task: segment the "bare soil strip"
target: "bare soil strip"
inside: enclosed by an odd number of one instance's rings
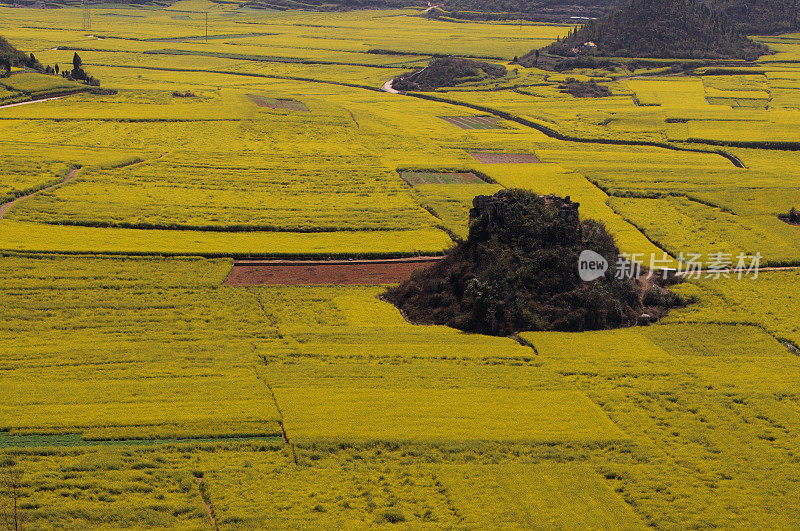
[[[488,164],[511,163],[542,163],[535,155],[531,154],[494,153],[480,152],[471,152],[470,155],[481,163]]]
[[[234,266],[224,284],[238,287],[262,285],[370,285],[393,284],[407,280],[415,270],[429,267],[439,261],[442,257],[416,257],[399,259],[331,261],[304,261],[274,260],[270,261],[244,260],[234,261]]]
[[[7,203],[0,205],[0,220],[2,220],[7,211],[18,202],[31,197],[41,192],[53,189],[74,180],[78,172],[78,168],[73,168],[68,174],[64,180],[58,183],[23,196],[21,196]]]
[[[252,95],[248,94],[248,97],[259,107],[297,111],[308,112],[309,110],[305,104],[296,100],[271,98],[258,95]]]
[[[470,172],[446,172],[424,171],[400,171],[400,177],[412,186],[428,184],[469,184],[484,183],[487,182]]]
[[[465,116],[461,117],[453,116],[442,116],[441,119],[462,129],[500,129],[499,120],[498,118],[490,116]]]

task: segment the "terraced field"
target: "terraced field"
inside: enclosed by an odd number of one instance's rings
[[[381,277],[316,282],[226,283],[235,258],[354,259],[441,255],[466,234],[473,198],[510,187],[569,197],[581,204],[581,215],[604,223],[623,252],[676,268],[681,254],[762,254],[764,264],[800,266],[800,229],[777,218],[800,204],[796,134],[800,121],[800,37],[793,35],[762,39],[779,52],[752,65],[673,76],[662,66],[629,71],[602,69],[557,73],[509,64],[512,58],[567,34],[569,26],[446,22],[421,18],[419,9],[325,13],[239,9],[236,4],[183,0],[166,9],[92,6],[92,30],[81,30],[82,10],[1,8],[4,36],[48,65],[68,65],[77,50],[87,71],[117,94],[88,93],[0,109],[0,205],[21,197],[0,218],[0,472],[20,479],[19,507],[27,527],[344,528],[401,525],[436,528],[798,528],[800,376],[797,270],[762,272],[756,280],[705,276],[675,288],[694,302],[653,326],[586,333],[524,332],[517,339],[470,335],[446,327],[411,325],[382,295]],[[445,52],[506,64],[507,77],[419,95],[381,92],[384,82]],[[0,105],[73,88],[59,77],[19,72],[0,80]],[[558,89],[568,77],[607,85],[611,98],[576,98]],[[11,502],[6,478],[0,487],[0,510]]]

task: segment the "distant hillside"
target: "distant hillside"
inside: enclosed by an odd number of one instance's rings
[[[767,52],[766,47],[747,39],[736,19],[724,16],[720,11],[711,9],[707,4],[693,0],[628,0],[627,2],[596,21],[592,21],[559,42],[553,44],[545,49],[549,53],[562,56],[583,56],[673,58],[754,59]],[[532,53],[520,60],[522,64],[533,62]]]
[[[271,0],[240,0],[241,4],[248,7],[282,8],[293,9],[315,7],[321,10],[355,9],[362,8],[386,8],[439,6],[442,10],[432,10],[430,14],[434,16],[438,13],[444,16],[461,19],[490,20],[499,20],[525,18],[533,20],[557,22],[569,21],[571,17],[600,17],[615,0],[429,0]]]
[[[441,5],[443,16],[461,19],[490,20],[523,19],[551,22],[574,22],[577,17],[587,19],[600,17],[609,10],[611,6],[617,0],[445,0],[441,2],[431,1],[433,5]]]
[[[421,70],[401,75],[393,81],[393,88],[402,91],[430,91],[440,87],[448,87],[471,81],[478,81],[488,78],[499,78],[506,75],[506,67],[499,65],[460,58],[446,57],[432,60],[428,66]]]
[[[572,17],[600,17],[615,0],[430,0],[351,0],[234,0],[240,7],[258,9],[277,9],[281,10],[296,9],[327,11],[416,7],[421,10],[431,5],[441,6],[441,10],[433,10],[431,14],[439,13],[447,17],[465,20],[491,20],[524,19],[549,22],[569,22]],[[57,7],[65,5],[80,5],[80,0],[15,0],[12,2],[19,5]],[[171,5],[175,0],[98,0],[91,3],[104,3],[142,5]],[[228,5],[232,0],[215,0]]]
[[[735,28],[748,35],[762,35],[791,32],[800,30],[800,0],[715,0],[714,4],[724,18],[731,21]]]
[[[359,9],[378,9],[416,7],[421,10],[431,5],[441,6],[441,10],[431,10],[430,15],[434,16],[438,14],[450,18],[465,20],[495,20],[524,19],[548,22],[570,22],[573,17],[583,17],[588,18],[601,16],[615,0],[430,0],[351,0],[234,0],[241,8],[286,10],[291,9],[299,9],[323,11],[335,11]],[[56,7],[80,5],[80,0],[13,0],[13,4],[32,7]],[[170,6],[176,0],[96,0],[91,3],[97,3]],[[231,0],[211,0],[230,5]]]

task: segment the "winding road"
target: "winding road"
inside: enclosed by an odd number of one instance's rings
[[[391,79],[387,81],[382,85],[381,90],[388,93],[396,94],[400,94],[402,93],[394,89],[392,85],[393,81],[393,79]]]

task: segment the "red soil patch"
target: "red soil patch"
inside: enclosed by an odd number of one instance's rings
[[[474,152],[469,154],[481,163],[487,164],[510,163],[542,163],[534,154],[522,154],[500,153]]]
[[[223,284],[233,286],[278,285],[374,285],[399,283],[408,279],[415,270],[427,268],[439,261],[441,257],[419,257],[414,258],[374,260],[330,261],[234,261],[234,267]]]

